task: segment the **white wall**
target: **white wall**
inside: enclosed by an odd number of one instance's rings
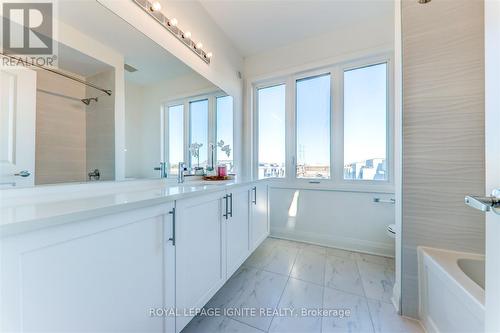
[[[179,98],[198,95],[204,93],[218,90],[218,88],[198,74],[194,72],[191,74],[146,86],[142,86],[126,81],[125,88],[126,94],[125,111],[126,125],[126,176],[132,178],[153,178],[159,176],[159,172],[152,169],[158,166],[161,161],[161,114],[162,106],[165,102],[174,100]]]
[[[388,200],[394,197],[392,193],[370,193],[346,191],[299,189],[282,188],[271,186],[269,195],[271,228],[271,235],[339,248],[394,257],[394,240],[389,237],[386,232],[386,225],[394,223],[394,205],[390,203],[375,203],[372,199],[377,198]],[[296,206],[294,207],[294,196],[296,196]]]
[[[235,125],[235,133],[240,133],[242,129],[242,90],[243,84],[237,75],[243,68],[243,60],[241,56],[224,33],[209,16],[201,5],[194,1],[161,1],[164,14],[170,17],[176,17],[182,30],[190,30],[194,39],[203,42],[206,50],[212,52],[214,56],[210,65],[205,64],[202,60],[131,1],[111,0],[99,0],[99,2],[127,21],[194,70],[230,95],[234,97],[235,115],[234,119]],[[242,142],[240,136],[235,134],[234,148],[235,167],[238,174],[241,168]]]
[[[244,67],[245,80],[252,80],[267,77],[271,74],[276,75],[280,73],[303,69],[304,65],[314,68],[361,56],[367,52],[372,53],[377,50],[384,51],[393,50],[394,26],[394,21],[391,16],[385,20],[379,19],[368,22],[364,25],[339,28],[331,32],[300,41],[262,53],[245,58]]]
[[[125,156],[126,156],[125,163],[125,178],[138,178],[142,176],[141,167],[141,160],[140,155],[143,145],[143,112],[142,114],[144,99],[144,86],[125,80],[125,145],[126,149]]]

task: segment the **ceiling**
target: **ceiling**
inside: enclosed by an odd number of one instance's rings
[[[59,6],[59,19],[83,33],[124,55],[125,62],[139,71],[132,73],[126,72],[126,79],[144,85],[166,80],[193,73],[193,70],[122,19],[95,1],[62,1]],[[87,71],[99,64],[83,63],[83,60],[94,59],[87,56],[75,57],[74,52],[60,54],[59,59],[61,66],[65,63],[77,68],[79,64],[82,71]],[[74,58],[69,58],[70,54]]]
[[[236,0],[232,1],[222,0],[198,0],[212,18],[232,41],[242,55],[246,57],[278,47],[286,45],[300,40],[330,32],[337,28],[347,28],[353,25],[363,24],[368,20],[383,20],[392,19],[394,12],[394,2],[390,0],[305,0],[301,1],[287,0]]]

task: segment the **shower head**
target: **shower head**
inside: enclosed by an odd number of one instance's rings
[[[94,98],[89,98],[81,99],[81,100],[84,104],[88,106],[92,100],[93,101],[98,102],[98,98],[96,97]]]

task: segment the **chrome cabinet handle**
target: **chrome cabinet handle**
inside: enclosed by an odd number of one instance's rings
[[[169,238],[168,241],[171,241],[173,246],[175,246],[176,242],[175,238],[176,228],[176,215],[175,208],[171,208],[173,209],[170,211],[169,210],[169,214],[172,215],[172,237]]]
[[[230,200],[230,211],[228,213],[229,216],[232,217],[233,217],[233,195],[232,193],[228,195],[228,196]]]
[[[27,177],[28,177],[32,174],[30,172],[26,170],[23,170],[18,173],[14,174],[14,176]]]
[[[252,190],[253,190],[253,200],[252,202],[255,206],[257,203],[257,188],[254,186]]]
[[[223,217],[225,217],[226,221],[228,218],[228,195],[226,195],[222,198],[225,200],[225,214],[224,212]]]

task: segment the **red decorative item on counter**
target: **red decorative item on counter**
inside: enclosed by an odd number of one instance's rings
[[[225,165],[219,165],[217,168],[217,173],[219,177],[226,177],[227,175],[227,166]]]

